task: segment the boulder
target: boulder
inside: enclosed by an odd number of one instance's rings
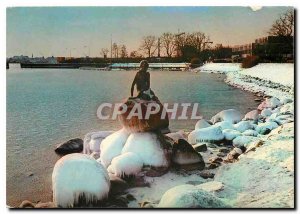
[[[256,131],[260,134],[265,135],[269,133],[274,129],[278,127],[278,124],[275,122],[267,122],[263,123],[259,123],[257,127],[256,126]]]
[[[252,121],[257,122],[260,118],[258,110],[253,110],[249,112],[244,116],[243,120],[254,120]]]
[[[238,111],[234,109],[227,109],[229,110],[224,110],[220,112],[211,118],[211,122],[214,124],[218,122],[226,121],[231,123],[234,124],[240,121],[241,121],[242,117],[241,113]]]
[[[240,132],[243,132],[250,129],[254,129],[255,127],[255,125],[250,121],[240,121],[240,122],[234,125],[234,128]]]
[[[72,139],[64,143],[62,143],[56,146],[55,153],[59,155],[64,155],[74,153],[78,153],[82,152],[83,148],[83,140],[78,138],[74,138],[76,139]]]
[[[281,105],[280,101],[279,99],[275,97],[270,97],[272,98],[268,98],[260,104],[257,108],[257,109],[261,111],[266,108],[270,108],[273,109]]]
[[[204,169],[205,165],[204,161],[202,157],[186,140],[180,139],[173,146],[172,157],[172,161],[175,165],[180,167],[181,168],[191,170],[197,169],[201,170]]]
[[[68,208],[73,207],[86,207],[90,206],[99,205],[103,199],[107,198],[109,192],[110,186],[110,182],[109,177],[107,171],[104,166],[99,163],[94,159],[88,155],[77,153],[73,153],[75,154],[70,154],[63,157],[57,161],[54,167],[52,175],[52,185],[53,197],[54,203],[56,207]]]
[[[196,186],[187,184],[186,185],[182,185],[176,186],[170,189],[164,193],[158,205],[158,208],[224,208],[229,207],[222,200],[214,196],[213,194],[206,191]]]
[[[205,142],[213,143],[217,143],[223,140],[224,138],[224,136],[220,127],[216,126],[212,126],[210,127],[204,128],[192,131],[188,136],[188,142],[193,145],[198,143]]]
[[[204,143],[198,143],[200,144],[193,145],[193,147],[195,150],[195,151],[199,152],[203,152],[207,151],[207,145]]]
[[[109,172],[110,184],[110,191],[109,193],[110,195],[114,195],[122,193],[127,189],[129,188],[129,187],[128,183],[119,177],[116,176],[110,173]]]
[[[163,115],[164,106],[157,100],[149,100],[151,101],[144,100],[137,98],[130,98],[123,104],[128,107],[127,108],[126,112],[123,113],[119,115],[118,114],[118,118],[123,127],[127,129],[130,132],[145,132],[161,130],[167,129],[169,125],[168,114]],[[154,114],[150,114],[149,118],[146,118],[146,116],[147,108],[152,109],[154,112],[155,108],[154,105],[155,105],[160,108],[158,112]],[[132,115],[131,112],[136,112],[137,114],[140,108],[140,117],[137,115]]]
[[[207,170],[204,170],[199,173],[199,174],[202,178],[206,179],[210,178],[214,178],[214,176],[215,174]]]
[[[170,137],[171,138],[175,141],[176,141],[180,139],[186,139],[187,137],[186,133],[182,130],[179,130],[181,131],[166,134],[166,136]]]
[[[239,131],[230,129],[224,129],[222,132],[224,136],[225,140],[230,141],[231,141],[237,137],[242,135]]]

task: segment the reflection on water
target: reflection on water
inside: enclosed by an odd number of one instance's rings
[[[53,151],[53,145],[75,137],[82,137],[86,132],[97,130],[116,130],[120,127],[117,121],[100,121],[96,116],[97,107],[104,102],[119,102],[129,96],[131,84],[136,71],[98,71],[47,69],[24,69],[12,68],[7,71],[7,179],[8,201],[15,203],[16,198],[25,197],[31,195],[30,184],[34,183],[36,189],[50,191],[51,184],[50,180],[52,168],[56,158]],[[244,113],[257,107],[252,94],[230,87],[223,82],[224,76],[217,74],[195,73],[160,71],[151,71],[151,87],[162,102],[172,103],[176,102],[199,103],[199,112],[205,118],[209,119],[218,112],[224,109],[235,108]],[[171,130],[177,130],[181,129],[192,130],[196,122],[192,120],[171,120],[170,125]],[[36,180],[25,178],[29,171],[35,172]],[[49,182],[48,186],[44,187],[45,181]]]

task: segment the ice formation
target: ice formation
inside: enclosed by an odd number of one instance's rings
[[[227,109],[229,110],[224,110],[220,112],[211,118],[212,123],[214,124],[218,122],[225,121],[229,121],[227,122],[233,123],[233,124],[238,122],[241,121],[242,117],[241,113],[238,111],[234,109]]]
[[[188,136],[188,142],[192,145],[202,142],[215,142],[220,141],[224,139],[224,136],[220,127],[216,126],[212,126],[210,127],[204,128],[192,131]]]
[[[98,202],[107,197],[109,192],[110,184],[108,173],[106,169],[94,159],[88,155],[84,154],[77,153],[73,153],[65,156],[58,160],[55,165],[53,171],[52,175],[52,179],[53,199],[56,206],[65,208],[70,207],[74,207],[79,203],[88,206]],[[80,198],[84,195],[84,199]],[[83,202],[80,200],[84,200]]]
[[[101,153],[100,156],[101,163],[106,167],[108,167],[110,164],[113,158],[121,154],[121,152],[126,141],[129,135],[129,134],[124,128],[110,135],[102,141],[101,145],[100,146]]]
[[[159,167],[164,166],[168,166],[169,162],[166,157],[166,155],[156,134],[151,132],[146,132],[140,133],[136,132],[138,133],[133,133],[129,136],[123,149],[122,150],[122,154],[129,152],[132,152],[138,155],[139,155],[142,160],[144,165],[147,165]]]

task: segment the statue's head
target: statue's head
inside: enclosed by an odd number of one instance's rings
[[[142,60],[140,63],[141,72],[142,71],[146,71],[148,69],[149,65],[147,60]]]

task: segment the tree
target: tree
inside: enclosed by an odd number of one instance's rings
[[[272,36],[281,36],[290,37],[294,35],[294,10],[288,10],[288,11],[280,16],[273,24],[271,28],[268,33]]]
[[[102,56],[103,54],[103,58],[106,58],[108,53],[109,53],[109,50],[106,48],[102,48],[101,51]]]
[[[142,42],[140,47],[148,56],[149,57],[153,56],[153,55],[155,52],[157,48],[156,39],[156,37],[154,36],[145,36],[147,37],[143,37]]]
[[[112,53],[114,57],[114,58],[118,58],[118,47],[117,43],[113,43],[112,48]]]
[[[161,37],[161,44],[163,48],[164,48],[166,53],[168,57],[171,57],[172,56],[174,52],[176,47],[175,42],[175,38],[174,34],[170,33],[163,33],[163,35]]]
[[[125,45],[122,45],[120,48],[120,57],[123,58],[124,58],[128,56],[127,49]]]

